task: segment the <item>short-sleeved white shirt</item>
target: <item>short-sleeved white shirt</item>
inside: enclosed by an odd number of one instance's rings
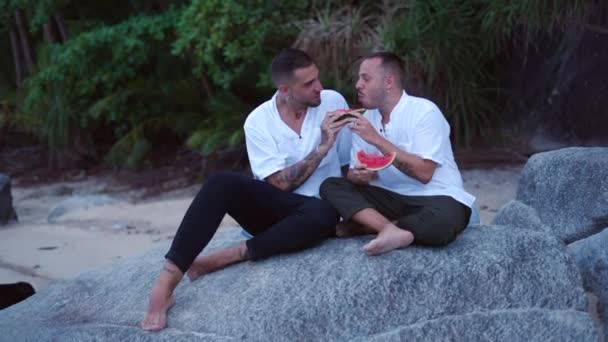
[[[257,107],[247,118],[244,125],[247,151],[252,171],[256,178],[262,180],[275,173],[302,160],[319,146],[321,139],[321,124],[327,112],[348,108],[346,101],[338,92],[331,90],[322,90],[321,95],[321,104],[316,107],[309,107],[304,118],[301,130],[299,135],[286,124],[280,117],[276,102],[276,94],[269,100]],[[337,177],[341,175],[340,167],[349,163],[351,140],[351,133],[349,128],[343,128],[340,133],[338,138],[318,167],[305,182],[293,191],[299,194],[318,197],[320,184],[328,177]]]
[[[431,101],[421,98],[410,96],[403,92],[400,100],[391,113],[389,122],[383,127],[381,122],[382,116],[377,109],[367,110],[364,115],[381,135],[401,150],[435,162],[437,166],[432,178],[427,185],[405,174],[394,166],[378,171],[378,177],[369,183],[403,195],[414,196],[426,196],[447,195],[470,208],[476,198],[464,190],[461,175],[454,160],[453,153],[449,137],[450,133],[450,126],[436,105]],[[353,144],[351,152],[351,169],[356,164],[356,152],[363,150],[367,153],[380,153],[376,147],[367,143],[356,134],[353,134]]]

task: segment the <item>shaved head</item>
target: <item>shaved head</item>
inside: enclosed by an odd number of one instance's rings
[[[302,50],[291,48],[287,48],[279,52],[274,58],[271,65],[271,73],[273,81],[276,87],[282,84],[290,83],[294,75],[294,73],[297,69],[301,69],[309,67],[315,63],[310,56]]]
[[[363,60],[365,60],[377,58],[381,61],[380,66],[387,74],[393,75],[393,76],[399,84],[403,84],[404,72],[404,68],[403,63],[400,57],[394,53],[390,52],[377,52],[366,56]]]

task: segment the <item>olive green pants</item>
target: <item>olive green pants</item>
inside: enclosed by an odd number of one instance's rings
[[[350,220],[358,211],[368,208],[374,209],[391,221],[396,221],[396,226],[409,231],[414,235],[414,243],[429,246],[444,246],[454,240],[467,226],[471,212],[470,208],[448,196],[406,196],[378,187],[369,185],[363,186],[353,184],[344,178],[333,177],[325,180],[321,185],[320,192],[321,197],[331,203],[346,221]]]

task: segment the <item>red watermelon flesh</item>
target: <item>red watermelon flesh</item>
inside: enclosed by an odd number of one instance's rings
[[[378,171],[388,167],[392,164],[396,157],[396,153],[394,152],[387,156],[380,154],[366,153],[361,149],[356,156],[359,163],[365,165],[366,169],[373,171]]]

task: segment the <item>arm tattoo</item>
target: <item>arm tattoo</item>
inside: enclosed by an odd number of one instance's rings
[[[325,156],[316,149],[299,162],[273,174],[266,178],[267,182],[285,191],[291,191],[295,189],[305,182],[316,169]]]
[[[413,170],[413,166],[411,164],[401,161],[397,160],[397,158],[395,158],[394,162],[393,160],[393,165],[402,172],[408,175],[409,176],[414,176]]]

